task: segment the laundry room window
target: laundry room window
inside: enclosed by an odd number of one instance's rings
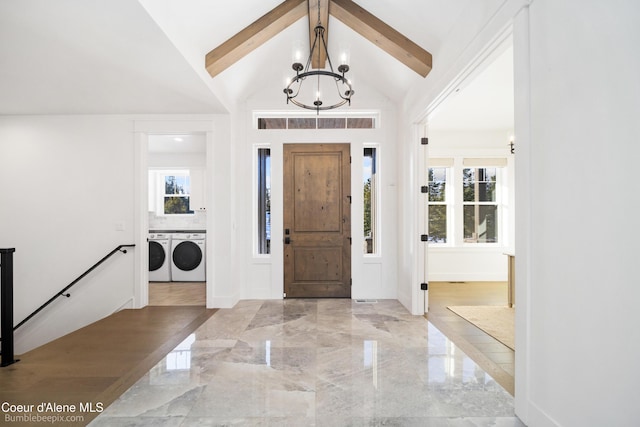
[[[189,171],[181,171],[164,174],[162,176],[162,181],[164,189],[163,196],[163,215],[192,214],[195,212],[190,209],[190,201],[191,185]]]

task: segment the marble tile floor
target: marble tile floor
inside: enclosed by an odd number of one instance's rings
[[[361,303],[346,299],[292,299],[262,301],[252,300],[240,301],[234,308],[219,310],[93,421],[90,426],[372,426],[496,426],[501,427],[524,426],[514,414],[513,397],[422,316],[413,316],[396,300],[383,300],[373,303]]]
[[[456,305],[507,305],[508,282],[437,282],[431,281],[429,285],[429,311],[426,318],[496,380],[504,388],[513,395],[515,387],[515,351],[508,347],[448,309],[447,306]]]

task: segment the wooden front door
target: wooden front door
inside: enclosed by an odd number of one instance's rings
[[[285,298],[325,298],[330,297],[351,298],[351,241],[350,144],[285,144],[283,181],[284,197],[284,285]]]

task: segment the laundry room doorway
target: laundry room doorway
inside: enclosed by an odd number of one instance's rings
[[[172,133],[170,134],[149,134],[147,150],[148,184],[147,188],[148,208],[148,219],[148,305],[174,306],[179,305],[206,306],[206,266],[207,200],[206,196],[207,156],[207,133]]]

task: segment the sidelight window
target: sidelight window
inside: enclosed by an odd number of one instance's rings
[[[257,206],[258,250],[258,254],[270,254],[271,226],[271,169],[270,148],[258,148],[257,153]]]
[[[364,227],[364,254],[373,254],[377,253],[378,241],[377,211],[378,191],[378,180],[377,147],[365,147],[363,155],[363,173]]]

